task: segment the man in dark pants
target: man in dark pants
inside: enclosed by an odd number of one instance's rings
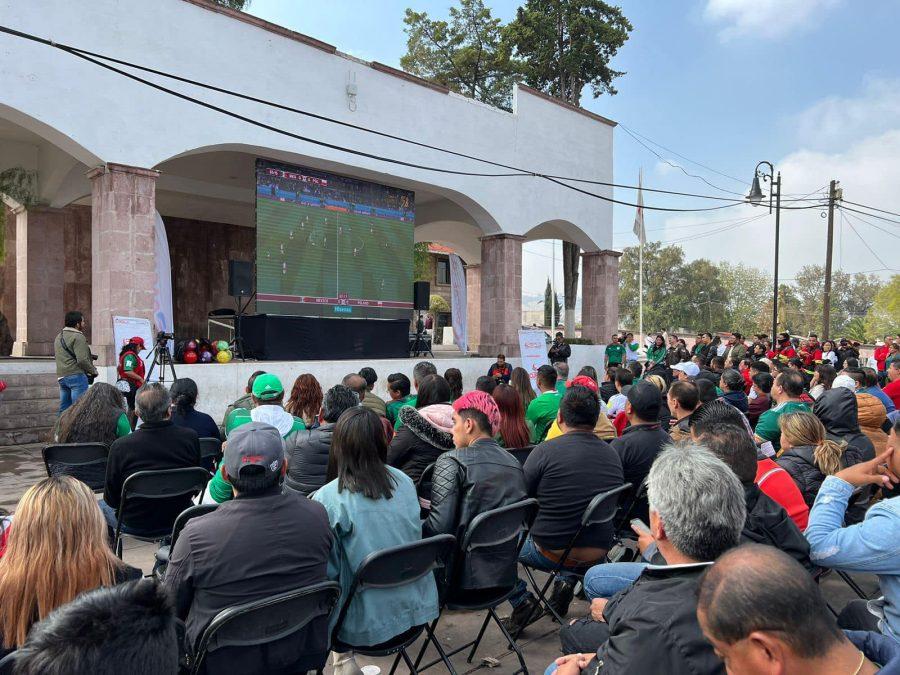
[[[87,325],[82,313],[78,311],[69,311],[65,316],[65,326],[54,342],[56,370],[60,391],[60,415],[88,390],[90,379],[97,376],[97,371],[93,364],[93,360],[87,340],[83,333]]]

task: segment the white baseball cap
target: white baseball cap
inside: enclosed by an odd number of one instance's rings
[[[695,377],[700,374],[700,369],[698,365],[692,362],[688,361],[689,362],[682,362],[672,366],[672,370],[678,370],[685,373],[688,377]]]

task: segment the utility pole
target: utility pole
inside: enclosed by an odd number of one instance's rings
[[[831,180],[829,188],[828,219],[825,270],[823,309],[823,339],[830,338],[830,317],[833,245],[834,217],[835,202],[838,198],[839,182],[835,180]]]

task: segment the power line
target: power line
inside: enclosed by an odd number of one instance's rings
[[[887,268],[888,266],[875,252],[858,232],[851,222],[847,221],[847,224],[849,227],[856,235],[877,261]]]
[[[891,223],[900,225],[900,221],[894,220],[880,216],[876,214],[862,211],[845,206],[841,206],[842,209],[851,212],[864,215],[870,217],[874,218]]]
[[[854,202],[847,200],[843,200],[844,203],[850,204],[861,207],[867,209],[879,212],[900,217],[900,213],[885,210]]]
[[[671,245],[708,237],[730,231],[742,227],[747,224],[758,220],[765,217],[770,214],[759,214],[759,215],[747,218],[737,223],[719,228],[709,232],[684,237],[666,241],[660,241],[659,244]]]
[[[561,181],[568,180],[633,189],[637,187],[592,181],[586,179],[557,177],[519,168],[381,132],[306,111],[270,102],[254,97],[104,55],[55,42],[0,25],[0,32],[55,48],[139,83],[180,99],[234,118],[249,124],[305,142],[335,150],[375,160],[433,172],[476,177],[538,177],[574,191],[612,203],[632,207],[639,207],[634,203],[626,202],[578,188]],[[215,91],[370,133],[499,167],[511,169],[516,173],[493,174],[462,171],[420,164],[374,154],[300,135],[259,121],[177,91],[114,67],[97,59],[108,61]],[[718,210],[745,204],[743,200],[735,200],[731,203],[717,207],[695,208],[691,209],[642,206],[645,210],[671,212],[698,212]],[[659,191],[669,194],[720,200],[724,198],[671,191]],[[819,207],[815,205],[806,207],[781,207],[797,209]]]
[[[892,237],[900,239],[900,235],[899,235],[866,220],[858,215],[853,215],[847,214],[847,217],[870,226]]]

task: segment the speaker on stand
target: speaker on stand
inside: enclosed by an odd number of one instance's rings
[[[416,281],[414,284],[414,310],[418,312],[416,324],[416,331],[410,351],[412,357],[416,357],[426,354],[434,358],[431,347],[431,341],[426,337],[424,322],[422,316],[422,312],[428,310],[430,305],[430,283],[426,281]]]
[[[235,331],[231,346],[235,353],[242,361],[246,361],[246,355],[244,350],[242,332],[242,319],[246,311],[256,294],[253,290],[253,265],[251,261],[237,260],[228,260],[228,283],[229,295],[235,298],[236,305],[235,320]]]

